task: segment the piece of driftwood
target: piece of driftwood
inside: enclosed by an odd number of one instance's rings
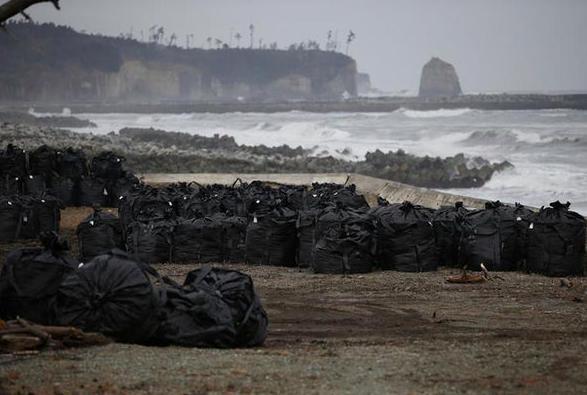
[[[47,349],[58,349],[72,347],[80,347],[109,344],[112,340],[98,333],[87,333],[75,327],[65,327],[45,326],[34,324],[22,319],[17,319],[9,322],[0,321],[0,353],[9,353]]]

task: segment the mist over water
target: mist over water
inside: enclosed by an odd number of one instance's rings
[[[361,159],[366,152],[379,149],[384,151],[402,149],[415,155],[450,156],[462,152],[469,156],[481,156],[491,161],[507,160],[514,164],[514,169],[498,174],[482,188],[453,190],[449,192],[489,199],[497,199],[507,202],[520,202],[527,205],[539,207],[555,200],[570,201],[573,209],[587,215],[587,154],[587,111],[558,110],[526,111],[482,111],[466,109],[422,111],[402,110],[391,113],[339,113],[321,114],[294,112],[271,114],[247,113],[204,114],[82,114],[77,116],[97,123],[98,129],[80,129],[76,131],[104,134],[126,127],[154,128],[209,136],[220,134],[232,135],[239,144],[276,146],[284,144],[314,149],[316,154],[329,154],[351,160]]]

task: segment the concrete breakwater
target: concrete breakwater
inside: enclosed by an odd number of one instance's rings
[[[109,102],[74,103],[66,101],[38,102],[12,102],[1,106],[7,109],[28,110],[32,105],[38,112],[61,112],[64,107],[70,108],[73,113],[178,113],[210,113],[251,112],[272,113],[298,111],[319,113],[340,112],[363,112],[368,113],[393,112],[402,108],[423,111],[445,109],[466,108],[482,110],[520,110],[565,109],[587,110],[587,94],[564,94],[558,95],[536,94],[480,94],[476,95],[465,95],[448,98],[391,97],[369,98],[358,98],[342,101],[273,101],[269,102],[251,101],[164,102],[147,102],[139,103]]]

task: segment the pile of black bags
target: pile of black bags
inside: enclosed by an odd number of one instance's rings
[[[0,196],[0,242],[12,242],[21,239],[37,239],[41,233],[54,231],[58,233],[60,226],[60,211],[63,207],[61,201],[50,195],[41,195],[37,197],[22,195],[13,195],[9,196]]]
[[[43,234],[43,248],[18,249],[10,253],[0,275],[0,320],[21,317],[39,324],[73,326],[89,332],[101,332],[117,341],[150,345],[176,345],[194,347],[251,347],[263,345],[267,333],[268,319],[250,277],[237,271],[204,267],[188,274],[182,286],[167,278],[163,278],[150,266],[116,248],[96,257],[84,265],[67,256],[68,244],[54,232]]]
[[[364,198],[356,193],[355,187],[330,184],[314,184],[312,188],[288,186],[273,187],[260,182],[243,183],[238,181],[232,186],[212,185],[204,186],[194,183],[178,183],[160,189],[138,184],[119,201],[119,213],[128,250],[146,262],[200,263],[215,262],[245,262],[258,265],[293,266],[309,267],[312,263],[311,259],[318,237],[314,233],[318,217],[334,203],[339,207],[351,206],[351,210],[361,210],[366,213],[368,205]],[[309,235],[305,243],[298,243],[298,235],[306,231]],[[312,213],[309,226],[302,226],[305,213]]]
[[[103,152],[89,161],[84,151],[71,148],[62,150],[43,145],[31,152],[28,152],[9,144],[5,150],[0,150],[0,195],[26,195],[37,196],[48,193],[62,201],[65,206],[92,206],[96,205],[117,207],[120,197],[130,190],[139,181],[134,175],[123,168],[124,158],[111,152]]]
[[[521,205],[508,206],[498,202],[488,202],[484,210],[468,210],[461,204],[434,210],[409,203],[391,204],[380,198],[378,207],[370,209],[364,197],[356,193],[355,187],[333,184],[313,184],[311,188],[287,186],[272,187],[259,182],[228,187],[219,185],[176,184],[160,189],[138,185],[121,200],[120,212],[128,250],[147,262],[195,263],[244,261],[249,264],[309,268],[320,273],[349,273],[374,269],[414,272],[434,271],[439,265],[479,270],[482,262],[488,270],[537,270],[529,262],[529,228],[533,212]],[[351,256],[358,257],[356,265],[345,263]],[[576,273],[565,269],[564,273]]]

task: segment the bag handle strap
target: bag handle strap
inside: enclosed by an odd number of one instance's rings
[[[194,284],[200,284],[207,275],[212,271],[212,267],[210,265],[206,265],[201,268],[199,273],[198,274],[198,275],[193,283]]]

